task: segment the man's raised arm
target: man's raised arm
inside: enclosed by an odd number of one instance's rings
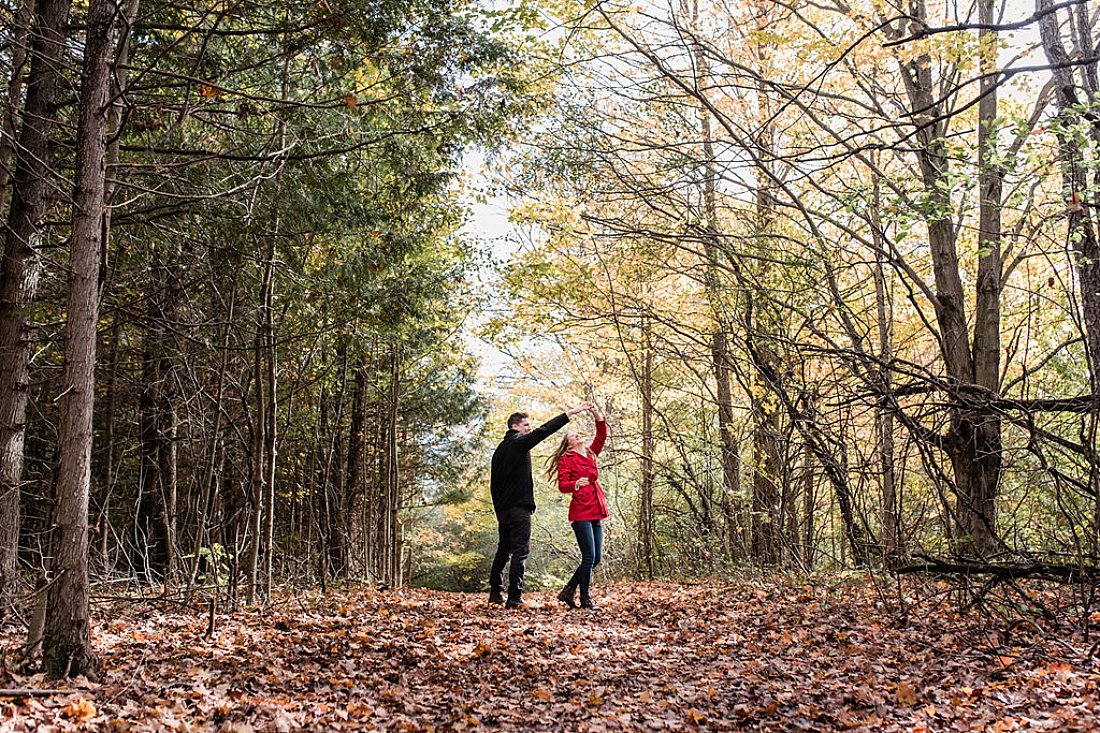
[[[545,423],[533,429],[525,435],[516,436],[515,441],[526,449],[530,450],[568,423],[570,418],[575,415],[588,410],[593,406],[591,402],[585,402],[575,407],[571,408],[549,420]]]

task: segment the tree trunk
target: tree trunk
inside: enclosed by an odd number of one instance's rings
[[[278,372],[274,318],[274,295],[276,268],[276,243],[280,236],[282,219],[280,209],[276,204],[271,232],[267,238],[261,299],[261,330],[266,368],[263,376],[267,382],[266,390],[262,393],[268,399],[263,412],[265,423],[262,444],[266,474],[264,478],[266,511],[263,528],[265,540],[264,573],[266,593],[270,594],[273,584],[273,567],[275,555],[276,463],[278,431],[277,426],[277,411],[278,403],[277,376]],[[284,103],[289,99],[290,83],[288,68],[292,53],[284,52],[281,73],[281,97]],[[279,114],[274,140],[281,151],[286,145],[286,117]],[[281,169],[276,175],[275,197],[277,201],[281,193]]]
[[[1073,55],[1066,50],[1052,0],[1035,0],[1042,44],[1052,68],[1058,114],[1062,121],[1059,137],[1064,199],[1067,207],[1067,237],[1073,252],[1079,291],[1089,373],[1090,392],[1094,399],[1100,395],[1100,234],[1095,217],[1100,205],[1100,173],[1095,160],[1089,161],[1073,130],[1086,126],[1092,148],[1100,148],[1100,124],[1092,111],[1100,97],[1095,47],[1085,7],[1077,8],[1078,16],[1075,20],[1077,36],[1073,41]],[[1089,462],[1088,481],[1094,501],[1091,546],[1095,554],[1100,546],[1100,463],[1094,456]],[[1095,447],[1100,411],[1093,408],[1089,417],[1086,444]],[[1076,80],[1074,62],[1085,58],[1092,58],[1080,69],[1081,81]],[[1094,171],[1091,187],[1088,175],[1090,169]],[[1084,91],[1086,99],[1079,99],[1079,91]]]
[[[780,514],[780,494],[777,482],[782,464],[779,449],[779,415],[775,405],[768,398],[768,393],[772,388],[760,383],[753,393],[761,395],[752,399],[754,425],[753,430],[754,461],[752,507],[752,554],[755,561],[764,565],[775,565],[779,560],[779,540],[782,521]],[[754,377],[761,382],[767,381],[763,374],[774,371],[774,366],[755,363],[758,358],[768,358],[761,355],[761,348],[757,346],[749,350],[754,356]]]
[[[110,370],[106,392],[106,405],[102,413],[104,425],[103,432],[103,446],[99,453],[99,459],[92,464],[97,476],[93,486],[93,494],[98,493],[98,529],[100,570],[107,574],[111,569],[108,538],[110,532],[109,513],[110,498],[113,490],[114,440],[117,377],[119,365],[119,344],[121,321],[116,318],[112,325],[110,359]],[[119,43],[114,77],[118,85],[112,87],[112,101],[107,123],[110,137],[105,160],[107,178],[104,196],[106,205],[103,220],[103,270],[108,268],[106,243],[110,237],[111,207],[115,185],[111,179],[112,173],[117,169],[122,121],[122,99],[127,88],[130,33],[138,9],[138,0],[127,0],[124,28],[124,34]]]
[[[386,496],[388,459],[386,447],[387,443],[387,422],[383,411],[384,403],[380,402],[376,419],[376,429],[373,436],[374,450],[374,479],[366,505],[366,545],[368,561],[368,566],[373,577],[378,580],[382,580],[384,573],[384,559],[386,551],[385,540],[385,531],[387,511]]]
[[[979,172],[979,254],[973,346],[974,375],[972,380],[994,398],[1000,395],[1000,376],[1001,208],[1003,174],[997,162],[996,138],[997,94],[996,57],[998,52],[996,31],[984,29],[979,32],[980,66],[981,71],[978,137]],[[973,456],[971,488],[968,492],[960,491],[958,512],[963,552],[982,558],[996,552],[996,500],[1002,465],[1001,419],[991,409],[978,409],[969,416],[973,433]],[[994,0],[979,0],[979,23],[994,24]]]
[[[165,376],[164,362],[165,316],[158,303],[165,296],[154,292],[148,298],[142,357],[142,377],[139,398],[139,443],[140,467],[134,527],[134,564],[138,577],[145,582],[153,582],[166,576],[168,563],[166,503],[162,499],[166,488],[165,463],[162,457],[165,448],[164,421],[161,413]]]
[[[6,98],[7,102],[7,109],[0,120],[0,214],[3,214],[3,206],[8,200],[7,192],[11,179],[10,173],[15,158],[16,124],[20,118],[23,107],[23,93],[30,29],[34,18],[35,0],[20,0],[14,16],[11,46],[11,71]]]
[[[385,478],[384,487],[385,495],[383,520],[384,524],[383,545],[385,553],[382,559],[383,582],[392,585],[400,585],[400,537],[399,533],[400,487],[398,426],[400,413],[402,348],[394,343],[390,349],[390,382],[386,405],[385,436]]]
[[[1064,192],[1067,205],[1068,234],[1075,253],[1089,361],[1092,394],[1100,395],[1100,277],[1100,244],[1094,212],[1098,203],[1096,189],[1091,189],[1087,171],[1096,167],[1085,160],[1085,153],[1071,131],[1060,136]],[[1036,0],[1036,12],[1043,14],[1039,22],[1043,47],[1052,67],[1058,109],[1065,122],[1063,129],[1071,129],[1086,119],[1081,105],[1096,101],[1100,93],[1089,80],[1094,76],[1083,72],[1080,83],[1076,79],[1073,70],[1073,58],[1094,56],[1094,50],[1088,23],[1076,30],[1083,37],[1077,42],[1072,58],[1063,45],[1057,15],[1052,12],[1053,0]],[[1088,129],[1092,143],[1100,145],[1100,122],[1090,115]],[[1094,184],[1100,185],[1100,171],[1096,171]],[[1085,93],[1086,99],[1079,99],[1079,90]]]
[[[900,519],[895,468],[894,414],[881,400],[875,412],[876,451],[878,456],[881,509],[880,542],[884,559],[888,565],[903,552],[900,535]],[[887,311],[886,284],[881,262],[877,262],[874,275],[879,335],[879,370],[878,379],[885,395],[891,390],[891,375],[888,365],[892,359],[891,333],[892,329]]]
[[[711,367],[715,385],[718,419],[718,434],[722,475],[721,503],[725,517],[734,517],[733,505],[737,502],[740,488],[740,458],[734,419],[730,346],[731,319],[727,317],[720,277],[721,271],[720,255],[722,251],[720,222],[718,217],[717,188],[718,175],[714,162],[716,158],[710,112],[701,102],[698,109],[703,147],[703,202],[705,229],[703,240],[706,270],[704,281],[707,298],[714,320],[714,331],[711,337]],[[699,44],[692,43],[700,90],[709,77],[709,61]],[[690,14],[692,28],[698,27],[698,0],[692,0],[690,8],[684,3],[684,10]],[[736,530],[732,527],[726,527],[727,551],[737,546],[732,540]]]
[[[178,581],[179,568],[178,535],[178,504],[179,500],[178,465],[178,415],[173,401],[174,391],[170,387],[163,397],[161,415],[165,421],[158,459],[161,463],[159,471],[162,482],[162,492],[160,498],[162,504],[166,559],[164,571],[164,582],[167,587]]]
[[[198,514],[192,556],[192,564],[189,574],[189,585],[193,587],[199,575],[204,546],[213,553],[214,540],[210,530],[218,477],[219,464],[225,454],[221,438],[225,387],[229,366],[231,325],[234,321],[237,289],[237,281],[235,277],[230,282],[224,329],[221,341],[221,359],[212,394],[213,400],[211,411],[214,416],[214,422],[210,436],[201,488],[204,493]],[[215,557],[209,557],[211,570],[216,568]],[[212,572],[215,580],[217,574]]]
[[[109,96],[112,25],[117,8],[114,0],[93,0],[89,12],[81,86],[71,248],[69,293],[65,335],[65,350],[60,407],[58,480],[53,552],[55,576],[49,590],[43,650],[47,671],[51,676],[96,676],[97,662],[90,641],[88,569],[88,510],[90,486],[95,365],[106,176],[107,117]]]
[[[275,246],[280,232],[281,217],[275,206],[270,231],[266,239],[260,284],[259,305],[253,352],[253,377],[255,392],[252,474],[252,515],[250,521],[253,536],[249,554],[250,587],[246,599],[249,604],[254,602],[262,584],[269,592],[273,581],[275,492],[277,424],[277,374],[273,312],[276,256]],[[281,150],[286,140],[286,120],[281,116],[277,119],[272,142]],[[282,72],[282,100],[288,99],[289,81],[287,74],[288,57],[284,57]],[[276,171],[276,198],[279,192],[280,171]]]
[[[109,352],[109,368],[105,390],[104,408],[100,411],[102,423],[102,444],[98,451],[98,457],[93,463],[94,476],[93,489],[97,514],[96,524],[99,543],[98,556],[98,570],[106,576],[112,569],[108,537],[110,533],[109,509],[114,483],[115,423],[115,414],[117,406],[117,386],[119,367],[121,321],[117,319],[112,323]]]
[[[873,198],[872,229],[877,255],[872,267],[872,277],[874,282],[878,341],[878,356],[877,379],[881,397],[875,411],[876,450],[880,469],[879,474],[881,510],[880,515],[880,544],[884,562],[889,566],[895,558],[905,554],[900,535],[900,511],[895,470],[894,414],[885,396],[893,392],[891,369],[893,358],[893,305],[886,278],[885,263],[881,254],[886,251],[879,214],[882,206],[878,179],[873,183]]]
[[[254,411],[252,423],[250,486],[250,499],[248,528],[250,537],[248,553],[248,579],[245,598],[248,605],[254,604],[260,591],[261,575],[261,551],[264,527],[263,522],[264,501],[266,496],[265,485],[266,474],[264,462],[266,457],[266,439],[264,434],[268,424],[265,413],[267,404],[265,396],[265,372],[263,366],[263,344],[261,332],[257,331],[254,343],[252,363],[254,395]]]
[[[926,52],[902,63],[902,75],[914,115],[917,145],[916,151],[930,215],[927,223],[935,289],[934,307],[939,331],[940,350],[946,367],[948,398],[956,404],[950,410],[950,429],[942,444],[952,465],[956,495],[956,552],[982,557],[991,554],[997,548],[995,503],[1001,470],[1000,420],[991,410],[961,406],[959,389],[977,384],[977,363],[988,380],[999,362],[999,313],[1000,263],[999,251],[986,252],[978,265],[983,278],[979,283],[979,309],[976,319],[975,348],[972,352],[957,247],[957,234],[951,215],[949,156],[946,141],[949,115],[943,114],[943,103],[937,100],[932,77],[933,61]],[[994,184],[995,173],[990,165],[984,166],[981,186],[983,198],[983,237],[992,242],[999,242],[999,202],[999,190]],[[911,9],[912,21],[927,24],[926,0],[915,0]],[[989,194],[996,194],[996,206],[990,206]],[[993,164],[987,155],[982,160]]]
[[[650,318],[647,313],[642,319],[642,345],[641,369],[639,385],[642,415],[641,474],[639,520],[639,535],[641,568],[646,578],[652,580],[655,576],[655,537],[654,514],[654,453],[655,445],[653,429],[653,356]]]
[[[341,441],[342,419],[344,408],[344,387],[347,371],[346,347],[342,342],[338,348],[337,362],[341,364],[341,373],[335,406],[328,389],[322,386],[319,406],[320,418],[320,429],[318,435],[318,492],[314,495],[320,498],[319,536],[322,542],[320,566],[323,580],[331,573],[335,577],[343,577],[350,568],[348,528],[352,525],[351,514],[354,506],[346,503],[339,467],[342,461]],[[369,570],[369,547],[364,552],[364,567]],[[366,526],[370,527],[369,520],[365,520]]]
[[[752,509],[752,547],[754,560],[765,565],[775,565],[779,560],[779,542],[782,526],[778,480],[785,473],[778,440],[781,434],[779,409],[774,400],[768,398],[768,373],[774,373],[777,380],[782,370],[777,368],[778,356],[771,351],[768,340],[774,332],[765,309],[766,303],[747,290],[746,314],[748,350],[752,356],[754,389],[752,398],[754,461]],[[774,175],[768,167],[778,154],[772,109],[771,90],[760,76],[756,84],[756,120],[758,131],[754,140],[758,153],[754,198],[755,216],[754,230],[758,237],[758,250],[767,252],[769,235],[776,217],[774,209]],[[769,6],[759,2],[754,4],[754,24],[759,33],[751,47],[759,69],[767,69],[771,60],[772,42],[768,41]],[[763,260],[762,271],[755,273],[756,283],[767,282],[769,265]],[[774,384],[772,389],[781,389],[782,385]]]
[[[28,352],[26,328],[27,316],[36,296],[42,264],[40,251],[54,151],[54,136],[57,125],[56,110],[70,0],[39,0],[35,13],[35,22],[30,51],[31,63],[27,84],[27,95],[12,186],[12,198],[4,242],[3,262],[0,268],[0,597],[11,598],[17,590],[17,563],[21,504],[20,497],[24,452]]]
[[[803,529],[801,540],[802,549],[800,558],[805,571],[809,572],[813,570],[815,559],[815,524],[814,520],[815,498],[815,469],[813,452],[809,444],[804,441],[803,446],[803,473],[802,477]]]
[[[178,305],[183,297],[179,244],[170,243],[171,251],[158,257],[150,276],[153,281],[148,298],[142,358],[142,381],[139,400],[140,450],[139,502],[135,526],[136,558],[140,575],[148,582],[159,580],[174,582],[178,573],[177,507],[178,491],[176,432],[178,420],[176,409],[176,365],[179,346],[171,335]]]
[[[766,335],[770,330],[760,313],[760,308],[754,307],[756,297],[747,289],[746,324],[747,333],[746,340],[752,368],[751,404],[753,423],[753,457],[751,547],[753,560],[764,565],[773,565],[779,562],[779,548],[782,525],[779,479],[785,473],[779,440],[781,435],[779,406],[769,393],[785,389],[780,381],[782,374],[777,355],[766,346]],[[758,230],[763,237],[767,231],[771,213],[771,200],[764,188],[757,191]]]
[[[334,577],[345,577],[348,571],[347,562],[347,547],[352,526],[350,508],[357,505],[356,497],[364,490],[364,434],[366,419],[366,367],[361,356],[353,372],[353,390],[347,453],[347,468],[342,493],[338,488],[334,500],[336,521],[330,525],[330,567]]]
[[[274,243],[279,228],[276,221],[276,233],[270,237],[269,258],[265,265],[265,288],[263,304],[263,330],[266,388],[263,393],[267,401],[262,414],[266,423],[263,432],[264,467],[266,471],[264,482],[266,490],[265,503],[265,590],[270,593],[273,582],[273,565],[275,553],[275,539],[274,534],[276,499],[277,396],[277,362],[273,315],[273,299],[275,260]]]

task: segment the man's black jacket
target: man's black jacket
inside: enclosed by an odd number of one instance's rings
[[[493,454],[491,465],[490,488],[495,511],[500,512],[515,507],[524,507],[534,511],[535,507],[530,450],[569,422],[569,417],[562,413],[524,435],[513,429],[509,429]]]

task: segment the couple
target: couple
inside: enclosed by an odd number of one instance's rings
[[[609,514],[605,498],[599,485],[596,458],[604,446],[607,433],[605,420],[593,403],[585,402],[558,415],[537,428],[532,428],[527,413],[515,412],[508,418],[508,430],[492,457],[490,481],[492,499],[498,523],[499,543],[491,568],[489,604],[503,604],[508,608],[524,608],[522,592],[525,565],[530,549],[531,519],[535,508],[530,450],[569,422],[572,416],[588,411],[595,420],[596,432],[590,444],[580,432],[568,431],[548,462],[548,477],[557,478],[559,491],[572,495],[569,516],[581,553],[581,561],[572,577],[557,597],[571,608],[576,608],[575,594],[579,586],[581,608],[594,608],[590,595],[591,572],[602,558],[602,521]],[[511,557],[507,600],[504,596],[504,568]]]

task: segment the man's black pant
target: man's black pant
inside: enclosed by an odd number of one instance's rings
[[[490,589],[499,591],[503,589],[504,568],[511,557],[511,563],[509,574],[508,595],[510,599],[518,599],[522,593],[525,564],[530,552],[530,543],[532,510],[525,507],[513,507],[497,513],[498,527],[498,548],[492,564],[490,575]]]

